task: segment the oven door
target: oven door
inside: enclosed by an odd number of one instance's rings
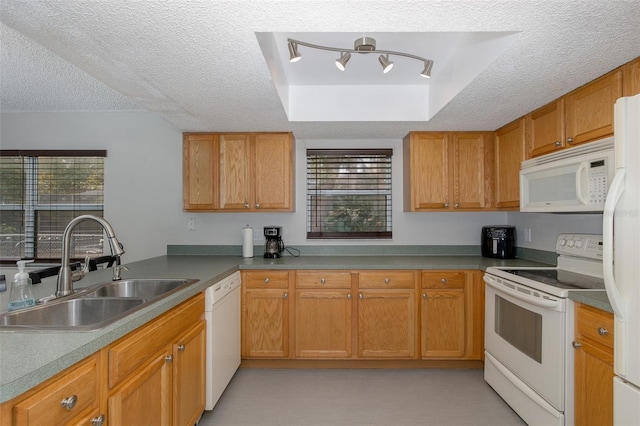
[[[484,279],[486,283],[485,316],[485,350],[497,361],[558,411],[563,412],[565,408],[565,360],[566,300],[499,278],[486,273]]]

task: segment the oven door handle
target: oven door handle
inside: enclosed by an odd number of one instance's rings
[[[558,310],[559,305],[559,301],[557,300],[542,299],[537,297],[527,296],[527,295],[513,290],[507,287],[500,284],[490,277],[485,274],[483,278],[486,284],[498,291],[530,304],[547,309]]]

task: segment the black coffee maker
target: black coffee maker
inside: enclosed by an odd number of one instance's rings
[[[278,226],[264,226],[265,245],[265,249],[264,258],[281,258],[280,252],[284,251],[284,244],[282,240],[281,235],[282,228]]]

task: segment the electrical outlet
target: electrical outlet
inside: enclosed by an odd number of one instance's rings
[[[531,242],[532,240],[532,232],[531,228],[525,228],[525,234],[524,232],[525,242]]]
[[[196,230],[196,219],[194,218],[188,218],[187,223],[187,228],[189,231],[193,231]]]
[[[260,234],[258,229],[254,229],[253,232],[253,241],[256,242],[260,242],[262,239],[262,235]]]

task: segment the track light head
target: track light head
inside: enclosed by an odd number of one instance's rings
[[[289,41],[288,45],[290,56],[290,62],[296,62],[300,60],[302,55],[298,52],[297,48],[297,44]]]
[[[388,54],[384,55],[380,55],[379,57],[379,61],[383,69],[383,73],[387,73],[391,70],[393,66],[393,62],[388,59]]]
[[[433,65],[433,61],[429,60],[428,60],[424,62],[424,68],[420,75],[425,78],[430,78],[431,76],[431,70]]]
[[[341,55],[339,59],[337,59],[335,63],[337,68],[341,71],[345,71],[346,65],[349,60],[351,56],[351,54],[347,52],[341,52]]]

